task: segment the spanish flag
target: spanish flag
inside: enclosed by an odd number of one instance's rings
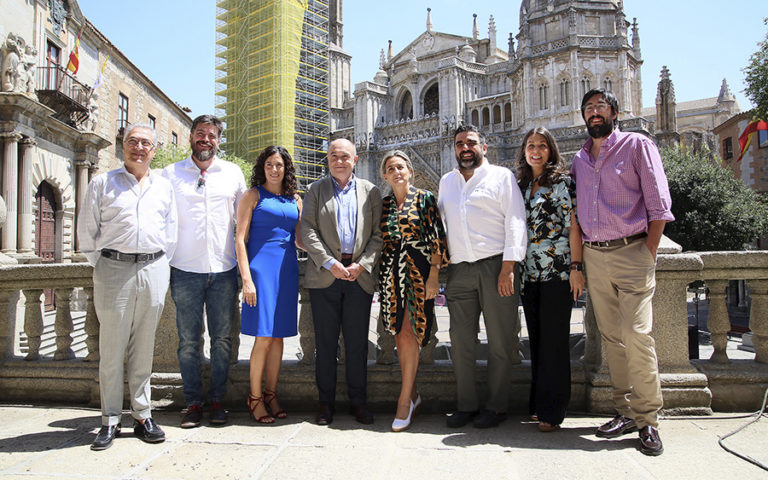
[[[768,131],[768,122],[761,120],[754,120],[749,123],[745,129],[739,137],[740,150],[740,154],[737,161],[741,161],[742,157],[746,152],[751,142],[752,138],[757,131],[760,130]]]
[[[79,59],[80,33],[75,41],[75,45],[73,49],[70,54],[68,63],[67,68],[69,70],[74,74],[76,74],[79,68]]]

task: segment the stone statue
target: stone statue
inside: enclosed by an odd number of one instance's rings
[[[35,92],[35,81],[37,58],[37,50],[30,45],[26,45],[25,51],[22,64],[23,68],[23,72],[20,76],[21,84],[21,93],[34,94]]]
[[[22,38],[10,32],[3,47],[2,76],[2,91],[11,92],[17,92],[20,85],[20,72],[23,71],[23,63],[20,61],[23,54],[23,48],[24,42]]]
[[[86,124],[86,130],[90,131],[95,132],[99,114],[98,93],[94,91],[91,95],[88,102],[88,111],[89,115]]]

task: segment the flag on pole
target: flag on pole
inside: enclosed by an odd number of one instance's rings
[[[97,89],[102,85],[104,77],[103,77],[106,65],[109,58],[109,55],[107,55],[101,68],[99,72],[96,80],[93,86],[93,90],[95,91]]]
[[[761,120],[754,120],[748,124],[745,129],[739,137],[740,150],[740,154],[737,161],[741,161],[749,146],[753,137],[757,131],[762,130],[768,131],[768,122]]]
[[[67,68],[69,70],[74,74],[76,74],[79,68],[79,59],[80,33],[75,41],[75,45],[70,54],[68,63]]]

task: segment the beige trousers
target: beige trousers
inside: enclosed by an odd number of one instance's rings
[[[658,427],[657,413],[663,406],[655,344],[650,335],[653,323],[652,310],[652,299],[655,288],[655,260],[645,244],[645,239],[639,239],[629,245],[606,249],[591,248],[585,245],[583,254],[587,275],[588,287],[610,372],[614,405],[619,414],[635,419],[639,428],[647,426]]]

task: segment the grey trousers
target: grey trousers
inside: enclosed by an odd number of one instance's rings
[[[115,425],[121,421],[124,389],[124,359],[127,352],[127,372],[132,416],[136,419],[150,418],[150,381],[154,350],[155,332],[163,307],[169,283],[170,271],[167,258],[164,256],[145,264],[128,263],[100,257],[94,270],[94,304],[100,325],[99,340],[100,357],[99,370],[99,379],[102,416],[102,425]]]
[[[520,321],[518,313],[520,278],[518,265],[515,270],[514,295],[507,297],[500,296],[497,289],[498,279],[502,264],[502,256],[498,255],[471,263],[449,264],[446,294],[450,318],[451,355],[457,384],[457,410],[462,411],[476,411],[479,407],[475,375],[480,314],[482,310],[488,341],[488,385],[489,393],[485,408],[498,413],[507,412],[511,380],[511,365],[519,346]]]

